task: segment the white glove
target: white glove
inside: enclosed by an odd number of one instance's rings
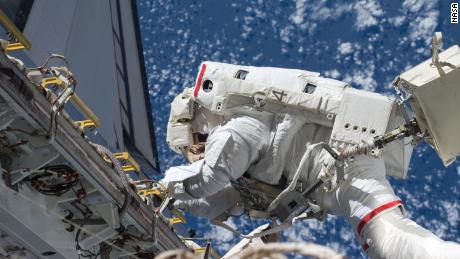
[[[337,174],[337,169],[335,165],[334,166],[335,160],[327,151],[323,150],[320,156],[321,157],[318,162],[323,164],[322,165],[320,172],[317,177],[322,179],[326,181],[325,182],[324,187],[325,191],[330,192],[334,190],[338,187]]]
[[[185,180],[201,172],[201,167],[202,169],[205,160],[201,160],[186,166],[182,166],[172,167],[167,170],[165,176],[159,183],[163,185],[170,196],[178,200],[190,200],[195,198],[191,196],[187,193],[183,184]]]
[[[187,193],[183,184],[183,182],[166,182],[163,180],[161,180],[160,183],[165,186],[167,190],[166,191],[168,195],[177,200],[183,200],[183,201],[196,199],[196,198]]]

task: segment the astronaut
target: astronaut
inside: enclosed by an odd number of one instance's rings
[[[321,208],[321,212],[343,216],[352,226],[363,249],[372,258],[458,258],[460,254],[460,245],[440,239],[430,232],[404,216],[403,204],[395,194],[386,177],[390,175],[405,178],[411,153],[410,139],[403,139],[382,150],[372,150],[373,155],[359,154],[348,159],[341,170],[335,167],[335,158],[317,143],[326,143],[338,151],[351,144],[358,144],[387,131],[402,121],[402,117],[394,99],[377,94],[351,88],[346,83],[331,79],[320,77],[318,73],[292,69],[240,66],[211,62],[203,62],[194,88],[186,88],[172,103],[167,135],[167,142],[173,150],[184,155],[191,165],[170,168],[162,182],[169,194],[176,200],[174,206],[188,211],[197,216],[214,219],[246,212],[250,214],[269,217],[274,215],[271,202],[287,189],[301,191],[321,177],[328,180],[311,194],[309,199]],[[261,198],[248,201],[249,192],[255,192],[255,196]]]

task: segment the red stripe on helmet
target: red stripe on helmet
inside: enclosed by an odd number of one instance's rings
[[[201,85],[205,70],[206,70],[206,64],[202,64],[202,66],[200,70],[198,78],[195,86],[194,93],[194,97],[197,97],[199,90],[201,86]]]

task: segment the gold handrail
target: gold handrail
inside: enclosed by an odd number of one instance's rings
[[[141,170],[140,166],[134,158],[127,152],[120,152],[122,153],[118,153],[114,154],[117,159],[123,159],[127,161],[130,165],[126,166],[127,171],[136,171],[140,172]]]
[[[100,125],[100,120],[84,102],[76,93],[74,93],[71,98],[71,99],[84,114],[94,123],[95,127],[99,127]],[[41,87],[46,89],[47,85],[54,84],[62,88],[65,87],[65,83],[60,79],[56,77],[49,77],[51,78],[46,78],[42,80]]]
[[[31,50],[31,44],[29,41],[22,33],[14,24],[2,10],[0,10],[0,22],[6,30],[12,34],[27,50]]]

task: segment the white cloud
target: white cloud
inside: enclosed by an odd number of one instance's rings
[[[304,13],[307,7],[306,2],[308,1],[304,0],[299,0],[297,1],[296,2],[296,12],[290,17],[293,22],[298,25],[302,24],[304,21]]]
[[[296,3],[296,10],[290,17],[291,21],[302,29],[310,33],[314,32],[320,22],[340,19],[345,13],[352,13],[356,16],[355,25],[355,29],[359,31],[378,24],[380,18],[383,14],[383,11],[378,1],[374,0],[361,0],[354,3],[345,4],[340,2],[328,7],[326,0],[317,1],[297,0]]]
[[[330,8],[327,5],[327,1],[325,0],[317,1],[313,2],[306,0],[296,0],[296,11],[290,16],[290,20],[302,30],[307,31],[311,34],[315,31],[318,26],[318,22],[329,20],[335,20],[340,18],[344,13],[352,10],[353,6],[352,4],[336,4]]]
[[[337,69],[333,69],[331,70],[326,71],[325,70],[324,75],[327,77],[336,79],[340,77],[341,74],[340,73]]]
[[[205,237],[213,240],[219,247],[221,249],[224,251],[228,251],[231,247],[232,246],[232,242],[231,242],[236,236],[235,234],[221,227],[213,226],[212,226],[210,231],[206,232]],[[234,218],[229,218],[225,223],[229,226],[235,229],[238,229],[233,219]]]
[[[424,40],[428,43],[430,41],[433,34],[437,25],[437,21],[438,19],[439,13],[436,9],[432,11],[426,12],[423,16],[417,17],[413,23],[411,23],[411,30],[410,37],[412,40],[416,40],[420,39]]]
[[[404,8],[414,13],[420,12],[422,8],[424,8],[429,9],[434,8],[438,1],[439,0],[405,0],[402,5],[403,7]]]
[[[394,17],[390,17],[389,20],[390,23],[397,27],[402,25],[405,22],[406,18],[405,16],[396,16]]]
[[[410,22],[410,28],[409,37],[412,41],[423,40],[428,44],[431,40],[431,38],[437,26],[438,22],[439,12],[436,7],[438,0],[405,0],[402,5],[403,11],[408,16],[417,17]]]
[[[378,19],[382,16],[383,12],[380,5],[378,1],[372,0],[362,0],[358,2],[357,2],[354,7],[355,10],[357,15],[355,25],[358,30],[363,30],[374,25],[378,25]]]
[[[459,205],[458,203],[454,202],[443,201],[442,204],[447,214],[447,218],[450,227],[456,227],[459,223],[460,219],[459,210],[460,210]]]
[[[347,74],[343,80],[343,81],[351,83],[351,85],[355,86],[368,91],[375,91],[377,87],[377,83],[374,77],[375,66],[372,62],[368,62],[365,66],[359,66],[364,68],[362,69],[353,69],[351,74]]]
[[[287,43],[289,43],[290,42],[291,30],[293,30],[292,26],[288,26],[280,30],[280,36],[281,40]]]
[[[338,46],[338,50],[342,55],[346,55],[349,54],[353,52],[353,47],[351,43],[349,42],[344,42],[346,43],[342,43]]]

